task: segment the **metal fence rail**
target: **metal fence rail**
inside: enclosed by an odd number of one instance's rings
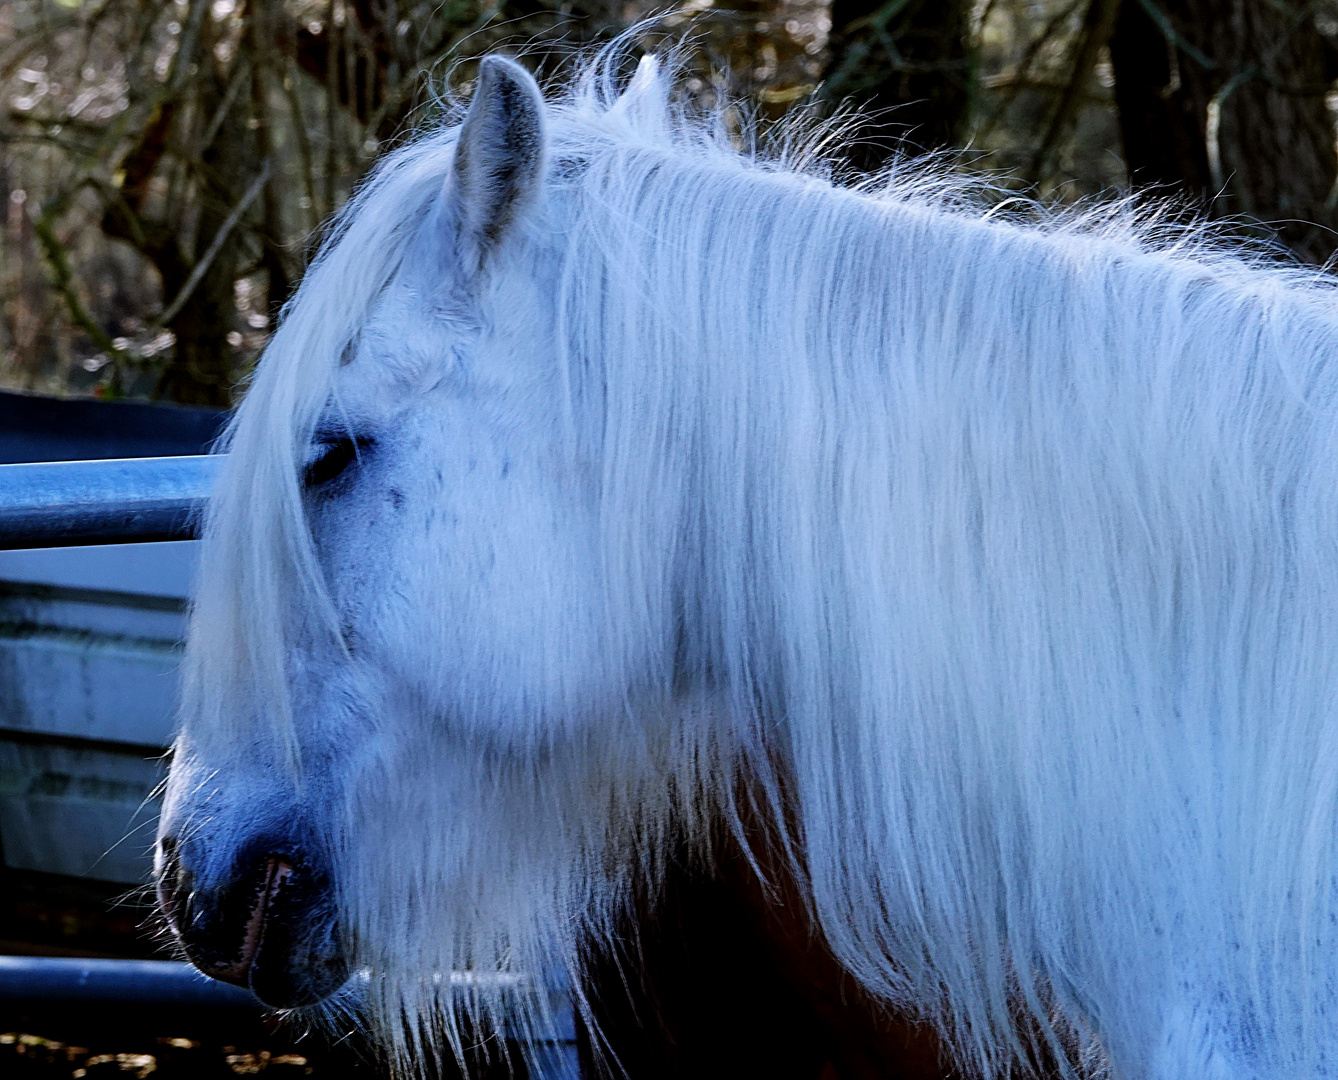
[[[0,465],[0,549],[29,548],[192,539],[222,459],[218,456],[188,456]]]
[[[218,1007],[262,1011],[255,998],[244,989],[209,979],[184,962],[159,960],[134,960],[0,956],[0,1001],[15,1001],[31,1004],[41,1001],[76,1002],[136,1002],[147,1006]]]

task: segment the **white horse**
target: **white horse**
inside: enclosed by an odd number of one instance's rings
[[[935,1031],[949,1068],[990,1079],[1047,1069],[1115,1080],[1271,1080],[1338,1075],[1338,896],[1338,305],[1329,277],[1227,251],[1198,232],[1148,227],[1129,209],[1037,225],[970,208],[951,184],[913,178],[842,188],[821,171],[815,140],[793,137],[779,155],[738,150],[715,122],[673,104],[669,78],[650,61],[617,93],[611,55],[553,101],[513,61],[485,59],[466,118],[390,155],[351,203],[285,314],[236,418],[209,524],[188,652],[184,717],[159,838],[160,895],[188,954],[207,972],[247,984],[274,1006],[344,1001],[411,1067],[416,1054],[506,1025],[550,1022],[532,980],[565,972],[580,997],[587,949],[621,919],[635,880],[654,882],[670,846],[705,847],[714,821],[754,850],[758,820],[772,838],[754,872],[781,867],[828,952],[867,998]]]

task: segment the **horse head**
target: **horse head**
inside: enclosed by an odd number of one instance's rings
[[[352,965],[424,971],[440,982],[444,969],[514,965],[535,881],[517,866],[555,870],[562,826],[536,780],[600,719],[625,714],[624,672],[613,677],[605,627],[606,582],[596,535],[598,468],[571,429],[570,400],[554,356],[556,245],[562,195],[550,190],[546,106],[532,77],[512,60],[485,58],[464,124],[355,200],[344,230],[298,294],[236,420],[228,469],[213,506],[190,642],[183,718],[160,828],[157,864],[161,905],[187,955],[206,973],[245,985],[275,1007],[311,1004],[337,991]],[[449,928],[447,944],[421,927],[387,927],[397,908],[413,919],[432,909]],[[386,224],[387,179],[417,206]],[[490,906],[505,916],[479,936],[470,929]]]

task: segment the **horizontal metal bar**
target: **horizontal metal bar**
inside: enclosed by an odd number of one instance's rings
[[[199,519],[222,461],[221,456],[192,456],[0,465],[0,549],[28,548],[193,539],[197,534]]]
[[[0,956],[0,1000],[34,1005],[43,1002],[69,1002],[154,1005],[167,1007],[243,1009],[260,1012],[262,1007],[249,991],[207,978],[185,962],[154,960],[129,960]]]

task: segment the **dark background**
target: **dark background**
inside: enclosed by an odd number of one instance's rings
[[[1323,264],[1335,248],[1334,90],[1338,0],[739,0],[687,0],[678,6],[608,0],[6,0],[0,17],[0,386],[59,394],[142,397],[225,407],[263,346],[277,309],[300,278],[321,226],[379,153],[440,115],[442,95],[467,93],[475,57],[494,47],[511,48],[547,77],[560,76],[578,47],[602,41],[651,14],[662,18],[641,34],[647,47],[687,37],[691,64],[683,92],[711,101],[733,101],[768,122],[797,107],[830,111],[852,101],[870,117],[840,149],[854,169],[878,168],[895,151],[935,150],[1004,187],[1063,202],[1132,191],[1175,199],[1181,212],[1211,216],[1256,239],[1275,240],[1296,258]]]

